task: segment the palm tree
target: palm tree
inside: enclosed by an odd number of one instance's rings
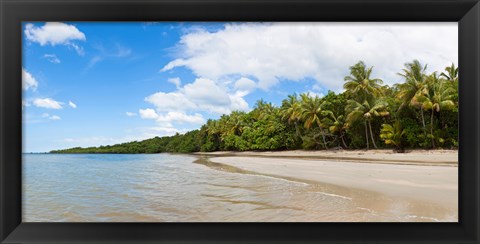
[[[343,115],[340,115],[336,116],[333,111],[328,110],[324,110],[324,114],[328,117],[324,118],[323,124],[327,125],[329,129],[330,132],[334,134],[338,134],[338,136],[341,140],[344,147],[344,148],[348,148],[348,147],[344,139],[344,132],[346,128],[346,126],[345,119]]]
[[[456,66],[452,63],[452,65],[448,67],[445,68],[446,73],[444,72],[441,73],[440,76],[448,80],[449,82],[448,81],[449,86],[453,88],[455,93],[453,97],[453,101],[457,104],[458,104],[458,81],[459,83],[458,74],[458,67],[454,67]]]
[[[209,119],[206,124],[206,131],[208,135],[215,137],[220,139],[221,133],[222,135],[222,130],[220,127],[220,125],[219,120],[215,120]]]
[[[209,119],[205,125],[206,140],[212,143],[217,145],[212,148],[213,147],[207,147],[210,148],[206,150],[217,150],[219,145],[222,140],[223,142],[222,133],[223,133],[220,125],[219,120],[215,120]]]
[[[294,95],[288,95],[288,98],[283,100],[282,102],[282,106],[280,110],[282,118],[282,120],[286,121],[290,124],[294,124],[297,136],[301,136],[300,133],[298,126],[298,122],[300,121],[301,117],[301,108],[300,103],[296,94],[292,94]]]
[[[323,130],[323,126],[321,122],[322,105],[321,100],[318,96],[312,97],[306,93],[300,94],[301,100],[301,117],[304,121],[304,128],[310,129],[316,123],[320,129],[320,131],[325,149],[328,149],[327,144],[325,139],[325,135]]]
[[[458,67],[454,67],[456,66],[452,63],[452,65],[448,67],[445,68],[446,73],[444,72],[441,73],[440,76],[443,77],[448,80],[452,82],[458,82]]]
[[[425,87],[425,80],[426,76],[425,72],[427,65],[423,66],[418,60],[414,60],[414,61],[410,63],[406,63],[402,73],[397,74],[405,78],[405,82],[399,85],[398,86],[399,92],[397,93],[397,97],[402,103],[400,106],[399,111],[403,108],[408,105],[416,107],[420,107],[416,100],[417,96]],[[424,130],[426,129],[425,121],[424,116],[423,110],[424,109],[420,108],[422,122]]]
[[[417,97],[417,101],[421,104],[422,109],[431,110],[430,132],[430,136],[432,141],[432,147],[435,148],[435,143],[433,133],[434,121],[434,116],[435,112],[439,113],[443,110],[452,110],[455,106],[453,99],[455,91],[452,87],[448,85],[446,80],[439,79],[436,73],[434,73],[427,77],[426,82],[427,85]]]
[[[396,120],[393,126],[389,124],[382,124],[382,126],[380,134],[380,138],[385,141],[385,144],[392,144],[396,147],[396,151],[399,152],[404,152],[403,143],[403,137],[405,133],[405,129],[403,129],[400,121]]]
[[[223,142],[228,135],[230,130],[229,129],[229,124],[230,116],[224,114],[217,120],[215,124],[216,130],[220,136],[220,141],[222,141]]]
[[[362,60],[358,62],[358,63],[350,67],[350,75],[345,77],[344,89],[346,90],[346,94],[351,98],[355,99],[358,101],[362,101],[364,100],[380,94],[380,84],[383,83],[381,79],[374,79],[370,78],[373,67],[367,68]]]
[[[243,132],[244,123],[243,118],[245,114],[245,112],[237,111],[233,111],[229,116],[226,126],[227,126],[227,132],[228,134],[239,135]]]
[[[347,101],[346,111],[348,112],[347,119],[348,125],[349,125],[363,118],[365,125],[365,131],[367,146],[367,151],[369,148],[368,129],[369,127],[370,136],[374,147],[377,148],[373,135],[371,125],[371,121],[374,116],[387,116],[390,114],[387,110],[387,105],[384,101],[380,100],[370,100],[372,101],[364,100],[363,104],[352,99]]]
[[[261,99],[257,101],[255,105],[255,109],[251,112],[253,112],[253,117],[258,120],[260,120],[269,115],[272,114],[275,108],[272,103],[268,102],[266,102],[262,99]]]

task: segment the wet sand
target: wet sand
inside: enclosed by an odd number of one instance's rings
[[[228,165],[247,171],[274,176],[290,178],[329,184],[350,189],[378,193],[387,197],[404,201],[410,201],[416,205],[422,205],[425,211],[429,211],[429,206],[436,206],[454,213],[458,212],[458,151],[419,151],[403,154],[397,154],[379,150],[370,152],[360,151],[324,152],[320,151],[316,152],[293,151],[279,152],[246,152],[242,153],[222,152],[208,153],[208,159],[212,162]]]

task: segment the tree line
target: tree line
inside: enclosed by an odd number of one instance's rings
[[[185,153],[202,151],[207,152],[223,150],[243,151],[252,150],[287,150],[300,149],[311,150],[391,148],[399,153],[407,149],[430,149],[441,148],[454,149],[458,147],[458,68],[453,64],[441,72],[426,73],[427,65],[422,65],[418,60],[406,64],[399,74],[404,82],[392,86],[384,85],[381,79],[371,77],[373,67],[368,67],[361,61],[350,67],[350,74],[344,78],[344,92],[337,94],[331,91],[325,96],[321,97],[307,93],[289,95],[280,106],[261,100],[257,101],[251,112],[234,111],[215,120],[210,119],[200,129],[181,134],[106,146],[82,148],[78,147],[68,149],[51,151],[51,153],[150,153],[173,152]]]

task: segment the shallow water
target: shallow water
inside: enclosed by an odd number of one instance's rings
[[[25,154],[23,162],[23,222],[160,222],[164,221],[183,222],[224,221],[313,221],[317,222],[366,221],[456,221],[457,215],[455,210],[443,208],[434,204],[418,202],[406,199],[393,199],[377,193],[345,188],[324,184],[288,179],[242,171],[225,165],[213,164],[193,156],[164,154],[138,155],[92,154],[61,155],[50,154]]]

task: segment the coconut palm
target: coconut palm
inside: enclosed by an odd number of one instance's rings
[[[307,94],[308,93],[304,93],[300,95],[301,99],[301,117],[304,122],[304,128],[310,129],[316,123],[320,129],[320,131],[325,149],[328,149],[323,128],[323,124],[321,123],[322,117],[321,118],[322,112],[322,106],[321,99],[317,96],[313,97]]]
[[[358,63],[350,67],[350,75],[345,77],[344,89],[346,90],[346,94],[350,97],[358,101],[362,101],[371,97],[376,96],[380,94],[380,85],[383,83],[381,79],[374,79],[370,78],[372,71],[373,67],[367,68],[363,62],[359,61]]]
[[[253,111],[253,117],[258,120],[260,120],[264,118],[266,116],[273,113],[275,108],[272,103],[264,101],[265,100],[261,99],[257,101],[255,105],[255,109]]]
[[[227,136],[229,135],[230,131],[229,120],[230,122],[230,115],[226,115],[224,114],[219,118],[215,124],[216,129],[214,130],[218,131],[218,132],[220,136],[220,141],[224,141]]]
[[[296,94],[292,94],[294,95],[288,95],[287,99],[283,99],[281,109],[282,119],[290,123],[294,122],[294,121],[298,120],[299,116],[299,111],[300,105]]]
[[[324,112],[323,112],[326,116],[323,121],[323,124],[327,125],[329,130],[332,134],[337,134],[338,136],[341,140],[344,147],[344,148],[348,148],[348,147],[344,139],[344,133],[346,128],[346,124],[345,119],[343,115],[335,115],[333,111],[328,110],[324,110]]]
[[[402,73],[397,74],[405,78],[405,82],[399,85],[398,84],[398,89],[397,98],[402,102],[400,106],[399,110],[407,106],[420,107],[420,110],[423,128],[426,129],[425,120],[423,110],[420,105],[416,100],[417,96],[425,87],[425,80],[426,76],[425,72],[427,65],[423,66],[418,60],[414,60],[414,61],[410,63],[406,63]]]
[[[244,123],[243,118],[245,116],[245,112],[237,111],[233,111],[229,116],[226,125],[228,134],[239,135],[243,132]]]
[[[301,136],[299,131],[298,124],[301,118],[301,108],[300,103],[296,94],[292,94],[294,95],[288,95],[287,99],[282,100],[282,106],[280,110],[281,116],[282,116],[282,120],[286,121],[290,124],[294,124],[297,136]]]
[[[446,73],[444,72],[441,73],[440,76],[443,77],[448,80],[452,82],[458,82],[458,67],[454,67],[456,66],[452,63],[452,65],[445,68]]]
[[[382,124],[382,127],[380,133],[380,137],[387,145],[391,144],[395,146],[397,152],[404,152],[403,143],[403,137],[405,133],[405,129],[402,128],[402,125],[398,119],[393,125],[387,124]]]
[[[365,128],[365,133],[367,145],[367,151],[369,148],[369,142],[368,135],[370,131],[370,136],[374,147],[377,148],[373,134],[371,125],[371,121],[373,117],[382,116],[387,116],[390,114],[387,110],[387,105],[384,101],[380,100],[372,100],[369,102],[368,100],[364,100],[362,104],[352,99],[347,101],[346,110],[348,114],[346,119],[348,124],[349,125],[361,119],[364,120]]]
[[[422,109],[431,111],[430,130],[430,135],[432,142],[432,147],[435,148],[435,142],[433,134],[434,122],[434,114],[439,113],[443,110],[451,110],[455,108],[455,104],[453,100],[455,94],[455,90],[450,86],[448,85],[446,80],[439,79],[436,73],[434,73],[427,77],[426,82],[427,85],[417,97],[417,101],[421,104]]]
[[[458,76],[458,67],[454,67],[456,66],[452,63],[452,65],[448,67],[445,68],[446,73],[444,72],[443,72],[439,75],[449,81],[448,83],[450,87],[451,87],[454,89],[454,93],[455,93],[452,99],[457,105],[458,103],[458,81],[459,83]]]
[[[204,126],[205,127],[205,131],[206,131],[208,135],[213,135],[217,133],[216,128],[216,120],[210,119],[209,118]]]

